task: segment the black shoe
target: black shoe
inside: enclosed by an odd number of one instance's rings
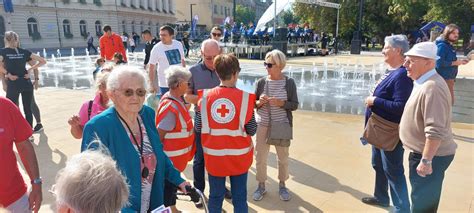
[[[380,202],[374,197],[365,197],[361,199],[362,202],[366,204],[378,206],[384,207],[388,207],[390,206],[389,204],[385,204]]]
[[[231,191],[226,188],[225,196],[224,194],[225,199],[232,199],[232,195]]]
[[[37,133],[43,130],[43,128],[42,124],[38,124],[33,128],[33,132],[36,133]]]

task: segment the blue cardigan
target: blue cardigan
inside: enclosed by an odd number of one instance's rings
[[[97,139],[107,147],[122,173],[127,179],[129,186],[130,193],[129,200],[130,205],[122,210],[122,212],[136,212],[140,210],[141,202],[141,183],[140,158],[129,138],[125,129],[119,119],[117,115],[115,107],[110,108],[91,119],[85,126],[83,133],[83,138],[81,147],[81,151],[91,148],[98,147],[93,144],[89,146],[90,143]],[[150,108],[145,105],[139,113],[143,121],[149,138],[157,159],[156,171],[152,185],[152,189],[150,201],[150,209],[153,210],[163,204],[164,188],[164,182],[165,178],[169,181],[177,186],[186,180],[180,177],[179,171],[175,169],[168,157],[164,154],[162,145],[159,139],[159,136],[154,124],[155,112]]]
[[[365,121],[366,123],[372,112],[378,115],[387,120],[397,123],[399,123],[404,109],[405,104],[409,97],[413,88],[413,81],[407,76],[407,72],[405,67],[401,67],[397,69],[390,72],[387,77],[378,84],[374,91],[373,96],[377,96],[372,107],[366,109]]]
[[[436,41],[437,48],[438,46],[437,52],[437,56],[441,57],[436,61],[436,71],[445,79],[455,79],[457,75],[458,71],[458,66],[452,66],[452,62],[457,60],[456,53],[456,52],[452,45],[448,42],[443,39],[440,39]]]

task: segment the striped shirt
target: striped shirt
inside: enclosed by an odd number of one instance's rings
[[[256,119],[258,125],[267,126],[269,125],[269,117],[270,115],[272,120],[272,121],[283,122],[289,123],[286,110],[280,107],[276,106],[271,106],[268,104],[266,104],[257,110],[257,114]],[[287,92],[285,88],[286,81],[285,79],[281,80],[273,80],[267,79],[267,83],[264,89],[263,94],[267,95],[268,97],[282,100],[287,101]],[[269,114],[269,108],[271,114]]]

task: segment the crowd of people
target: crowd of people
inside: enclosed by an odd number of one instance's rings
[[[298,110],[298,96],[295,81],[282,72],[286,65],[286,54],[276,49],[267,53],[262,68],[268,73],[256,82],[254,94],[243,91],[235,87],[241,70],[239,60],[232,54],[223,54],[218,42],[223,35],[217,28],[211,31],[211,38],[201,43],[201,60],[187,69],[183,44],[173,39],[174,29],[169,26],[160,27],[160,42],[146,30],[141,35],[146,44],[144,67],[148,74],[141,69],[126,65],[123,40],[106,24],[101,40],[101,58],[96,62],[99,67],[94,74],[97,88],[94,99],[83,103],[78,114],[68,118],[72,137],[82,140],[80,153],[72,157],[56,177],[56,183],[51,191],[56,197],[58,212],[149,212],[163,205],[171,208],[172,212],[179,212],[176,202],[177,190],[186,193],[190,186],[204,192],[206,172],[210,189],[208,204],[210,213],[221,212],[224,198],[231,199],[235,212],[248,212],[246,180],[255,155],[257,187],[251,199],[261,201],[266,193],[268,153],[271,147],[275,147],[278,159],[279,199],[290,202],[292,196],[285,183],[289,177],[289,149],[293,135],[293,111]],[[453,24],[447,26],[437,42],[420,42],[409,49],[408,38],[403,35],[386,36],[382,52],[388,68],[386,74],[380,79],[371,95],[366,98],[365,130],[361,142],[372,144],[372,165],[376,174],[374,196],[361,198],[367,204],[388,207],[391,199],[396,212],[437,212],[444,175],[455,155],[456,147],[451,130],[451,113],[454,100],[453,88],[458,66],[468,63],[468,59],[458,59],[452,55],[452,44],[458,40],[459,28]],[[34,149],[31,143],[32,128],[33,89],[38,87],[38,67],[47,63],[44,59],[20,47],[18,34],[10,31],[5,33],[5,48],[0,51],[0,71],[8,98],[0,97],[0,151],[4,160],[0,165],[1,170],[10,172],[0,177],[0,206],[12,212],[38,212],[42,201],[42,182]],[[32,188],[29,193],[17,165],[13,145],[17,148],[20,158],[31,181]],[[405,149],[409,151],[409,179],[412,188],[409,194],[404,172],[403,157]],[[193,184],[181,177],[189,161],[193,161]],[[159,105],[151,107],[144,105],[148,93],[159,97]],[[24,118],[18,108],[18,95],[22,95]],[[207,200],[201,200],[194,204],[200,209]],[[194,105],[194,118],[190,113],[190,105]],[[225,188],[227,178],[230,182],[230,189]],[[30,78],[31,71],[35,77],[33,84]],[[32,66],[25,69],[27,62]]]

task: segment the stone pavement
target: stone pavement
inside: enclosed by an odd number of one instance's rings
[[[295,113],[294,139],[290,149],[290,178],[286,183],[294,198],[289,202],[279,201],[278,192],[277,165],[275,150],[271,150],[268,165],[268,171],[267,194],[262,201],[256,202],[251,199],[252,194],[256,187],[255,172],[255,166],[250,167],[248,181],[248,200],[250,212],[382,212],[393,211],[393,208],[379,208],[366,205],[360,202],[361,197],[372,195],[374,184],[374,173],[370,163],[371,150],[369,146],[362,146],[358,139],[363,129],[363,116],[301,111]],[[67,160],[70,156],[79,153],[80,141],[75,139],[70,135],[67,119],[78,111],[83,102],[93,98],[94,94],[93,90],[74,90],[50,88],[40,88],[36,93],[36,100],[41,110],[44,127],[44,131],[39,134],[34,134],[35,139],[34,146],[39,160],[41,176],[44,178],[43,193],[44,202],[40,212],[53,212],[55,208],[54,197],[47,191],[53,183],[58,170],[64,167]],[[454,123],[453,128],[458,146],[455,159],[447,171],[441,201],[440,212],[474,212],[474,169],[474,125],[468,124]],[[178,208],[186,212],[203,212],[194,207],[191,202],[178,201]],[[185,171],[184,176],[192,182],[192,164],[190,163]],[[224,209],[228,212],[232,212],[232,205],[227,199],[224,203]],[[0,95],[5,96],[4,92],[0,90]],[[28,178],[23,170],[24,177]],[[405,159],[405,167],[407,158],[407,153]]]

